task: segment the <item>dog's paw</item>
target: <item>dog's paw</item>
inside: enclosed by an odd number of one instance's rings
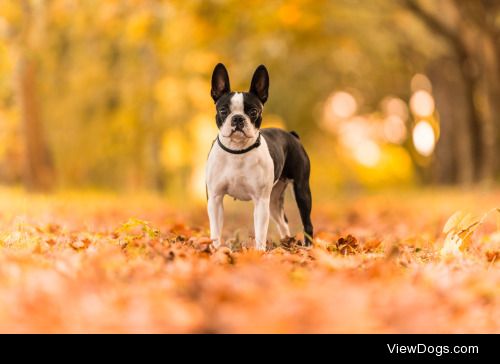
[[[255,248],[257,251],[266,252],[266,244],[261,244],[263,245],[256,245],[256,248]]]

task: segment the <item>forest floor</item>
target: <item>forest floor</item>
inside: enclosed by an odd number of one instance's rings
[[[274,240],[265,254],[255,251],[246,233],[251,230],[251,209],[228,203],[225,229],[229,246],[214,250],[208,241],[208,222],[203,204],[182,206],[154,196],[114,196],[91,193],[68,193],[49,196],[29,195],[16,190],[0,189],[0,332],[151,332],[218,333],[272,332],[303,333],[500,333],[500,212],[500,191],[431,190],[354,195],[316,201],[314,206],[315,242],[311,249],[292,242],[279,247],[273,229],[270,235]],[[292,230],[299,230],[297,219],[291,214]]]

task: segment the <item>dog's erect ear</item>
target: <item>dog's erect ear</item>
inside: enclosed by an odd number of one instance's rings
[[[269,84],[269,75],[267,70],[264,65],[260,65],[255,71],[252,79],[250,88],[250,92],[257,96],[263,105],[267,100],[268,96]]]
[[[225,67],[221,62],[215,66],[212,76],[211,87],[211,95],[215,103],[223,95],[230,92],[230,88],[229,77],[228,73]]]

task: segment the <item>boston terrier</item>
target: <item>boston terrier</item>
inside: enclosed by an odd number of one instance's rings
[[[256,249],[265,251],[270,216],[276,222],[281,240],[291,236],[284,210],[284,193],[288,184],[291,182],[303,225],[306,245],[310,245],[313,234],[313,228],[310,217],[312,205],[311,193],[309,184],[310,170],[310,162],[297,133],[274,128],[261,128],[263,107],[268,98],[269,82],[268,70],[261,64],[254,73],[249,92],[232,92],[230,88],[229,76],[224,64],[218,63],[213,71],[211,85],[211,94],[216,106],[216,123],[219,131],[210,151],[206,167],[206,184],[211,238],[216,248],[220,246],[223,221],[223,199],[226,194],[236,199],[246,201],[252,200],[254,204],[254,222]]]

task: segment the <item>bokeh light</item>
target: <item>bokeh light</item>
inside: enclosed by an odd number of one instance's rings
[[[425,120],[420,120],[415,126],[412,133],[414,146],[418,153],[426,157],[431,156],[434,150],[436,139],[434,130],[432,126]]]
[[[432,86],[431,82],[427,76],[423,74],[419,73],[417,73],[412,77],[411,84],[411,90],[414,92],[421,90],[427,91],[427,92],[431,93],[432,91]]]
[[[396,97],[386,97],[382,102],[382,110],[387,116],[394,115],[398,116],[401,120],[406,121],[408,117],[409,112],[408,111],[407,103],[401,99]]]
[[[384,138],[388,141],[395,144],[401,144],[405,140],[407,135],[407,131],[405,123],[400,116],[396,115],[390,115],[384,120],[383,127]]]
[[[358,116],[342,123],[338,124],[338,132],[341,143],[346,147],[351,148],[356,145],[364,142],[368,138],[370,137],[370,130],[368,127],[369,123],[364,117]]]
[[[380,160],[381,152],[380,148],[374,141],[370,140],[365,140],[364,142],[359,144],[355,146],[353,150],[355,159],[361,164],[367,167],[375,167]]]
[[[332,96],[330,100],[330,105],[331,111],[336,118],[346,119],[353,116],[357,109],[357,103],[354,97],[350,93],[343,91],[338,91],[340,92],[335,92]]]
[[[411,110],[416,116],[423,117],[427,117],[432,115],[434,111],[435,106],[434,99],[430,93],[424,90],[420,90],[415,92],[412,96],[410,100],[410,106]]]

